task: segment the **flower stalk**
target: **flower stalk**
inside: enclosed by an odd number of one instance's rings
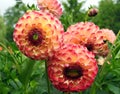
[[[47,60],[45,60],[45,67],[46,79],[47,84],[48,94],[50,94],[50,84],[48,76],[47,67]]]

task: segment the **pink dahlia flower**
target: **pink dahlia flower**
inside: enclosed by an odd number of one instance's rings
[[[77,92],[82,91],[90,87],[94,80],[96,76],[98,71],[98,67],[96,62],[94,54],[93,54],[86,49],[88,48],[79,45],[71,44],[67,44],[65,45],[55,53],[53,57],[48,60],[48,75],[52,83],[58,90],[66,92]]]
[[[112,43],[114,43],[115,39],[116,41],[116,36],[114,32],[112,30],[106,29],[101,29],[102,32],[103,30],[103,34],[105,37],[105,39]]]
[[[98,26],[91,22],[79,22],[79,23],[72,25],[66,30],[68,31],[64,33],[63,38],[64,43],[70,43],[79,44],[84,46],[87,47],[88,50],[94,52],[95,54],[99,54],[99,47],[100,49],[102,45],[103,47],[104,39],[103,41],[102,31],[98,31],[100,30]]]
[[[37,60],[41,59],[45,59],[50,55],[52,55],[52,51],[53,51],[59,48],[60,46],[60,40],[61,36],[64,31],[63,32],[63,27],[61,23],[56,17],[51,14],[47,12],[37,11],[31,11],[26,13],[20,18],[15,27],[15,29],[13,35],[14,40],[16,43],[18,47],[21,51],[24,54],[32,59],[36,59]]]
[[[58,17],[58,18],[62,15],[62,11],[61,4],[57,1],[59,0],[37,0],[37,3],[40,10],[47,10],[51,13]]]
[[[109,42],[113,43],[115,39],[116,38],[114,33],[111,31],[107,29],[104,29],[100,30],[99,27],[94,24],[95,23],[89,22],[79,22],[79,23],[72,25],[69,27],[68,26],[67,32],[64,33],[63,38],[64,43],[70,43],[79,44],[84,46],[87,47],[88,50],[93,52],[94,54],[102,56],[106,56],[107,55],[109,51],[108,46],[106,42],[106,40],[111,41]]]
[[[93,23],[91,22],[80,22],[70,26],[70,27],[69,26],[66,32],[71,32],[73,35],[70,36],[76,37],[77,36],[77,38],[79,39],[79,42],[81,44],[82,43],[82,44],[86,44],[88,41],[92,33],[96,33],[99,30],[99,27]],[[73,36],[73,35],[76,35],[76,36]],[[73,34],[74,33],[74,34]],[[67,40],[67,39],[66,40]]]
[[[96,36],[97,42],[98,40],[100,45],[96,44],[95,48],[96,47],[95,49],[97,49],[97,51],[98,55],[103,56],[107,56],[109,52],[109,48],[107,42],[108,41],[112,43],[113,44],[116,38],[116,36],[112,30],[106,29],[100,29],[102,30],[98,31],[99,32],[90,37],[94,37],[95,38]],[[94,39],[93,41],[95,41]]]

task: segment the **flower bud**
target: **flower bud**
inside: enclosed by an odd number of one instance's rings
[[[97,15],[98,13],[98,9],[96,8],[91,8],[90,10],[89,8],[88,15],[89,17],[93,17]]]

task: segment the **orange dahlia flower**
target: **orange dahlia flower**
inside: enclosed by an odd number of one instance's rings
[[[58,18],[62,15],[62,11],[61,4],[56,0],[37,0],[37,2],[39,9],[43,10],[47,10],[51,13],[58,17]]]
[[[16,43],[18,47],[21,51],[23,53],[27,56],[31,58],[32,59],[37,59],[35,60],[42,59],[47,59],[45,58],[49,57],[47,56],[52,54],[52,50],[53,51],[60,47],[60,40],[61,36],[64,31],[63,32],[63,27],[60,21],[55,17],[51,14],[47,12],[37,11],[31,11],[26,13],[20,18],[15,27],[15,29],[13,35],[14,40]]]
[[[58,90],[66,92],[77,92],[82,91],[90,87],[94,80],[98,71],[98,67],[96,62],[94,54],[93,54],[86,49],[88,48],[79,45],[71,44],[67,44],[65,45],[55,53],[53,57],[48,60],[48,75],[52,83]]]

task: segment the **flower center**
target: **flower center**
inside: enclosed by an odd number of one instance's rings
[[[76,65],[71,65],[69,66],[64,68],[63,72],[64,76],[68,78],[69,79],[77,79],[82,76],[83,76],[83,70],[80,66]]]
[[[43,37],[40,30],[39,30],[35,28],[31,30],[28,35],[28,39],[32,45],[38,46],[39,45],[42,43]]]
[[[93,44],[89,43],[85,44],[85,45],[89,51],[92,51],[93,49]]]

